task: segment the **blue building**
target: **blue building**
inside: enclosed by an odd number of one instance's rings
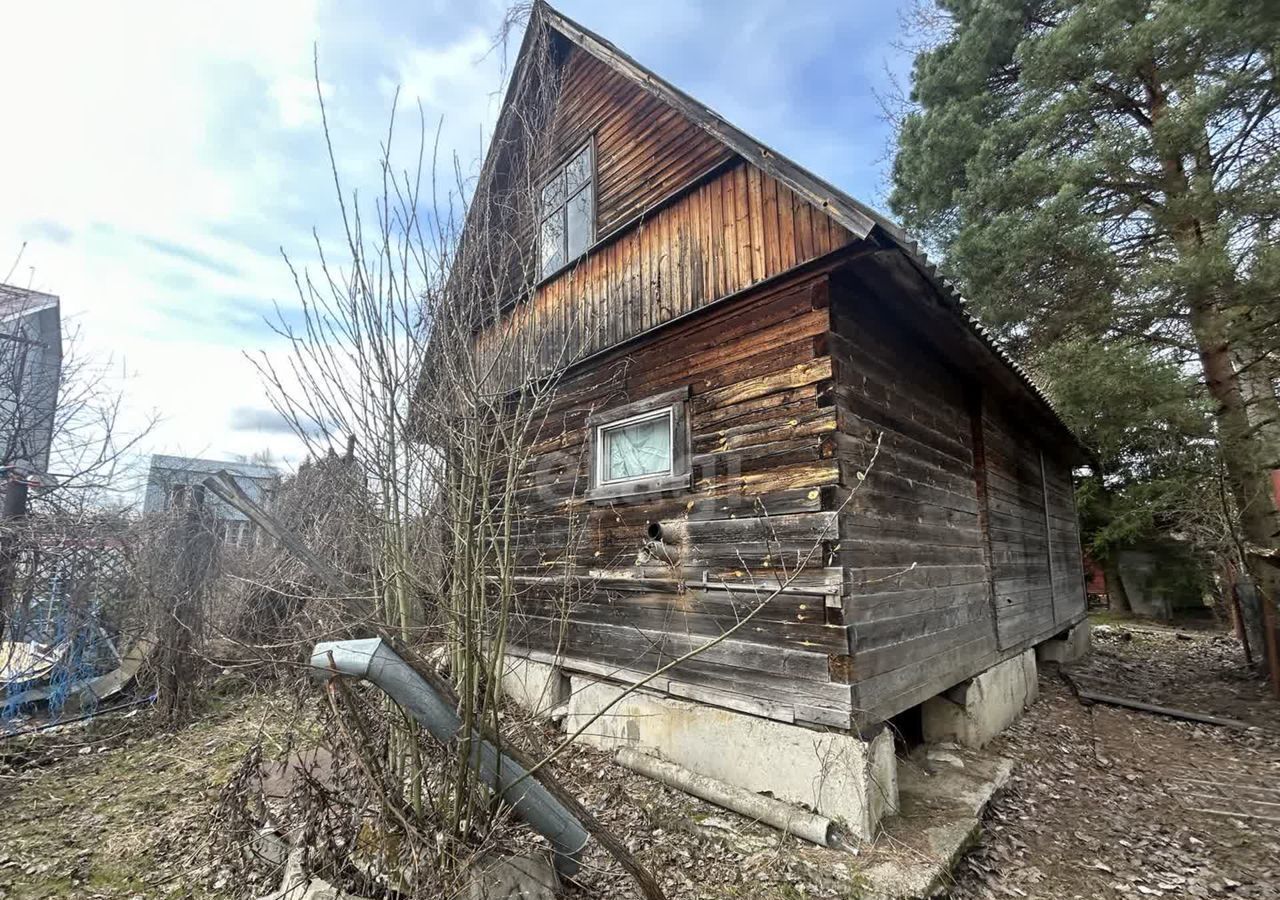
[[[0,284],[0,464],[14,468],[20,477],[31,478],[38,484],[52,484],[48,473],[51,441],[53,437],[62,366],[62,342],[59,297],[8,285]]]
[[[223,461],[155,454],[151,459],[143,510],[146,514],[184,507],[192,501],[201,482],[209,476],[225,470],[248,496],[261,506],[270,506],[280,481],[280,472],[271,466],[250,463]],[[229,546],[249,547],[254,541],[254,525],[243,513],[200,488],[205,506],[213,513],[219,537]]]

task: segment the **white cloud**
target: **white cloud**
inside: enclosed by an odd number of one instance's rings
[[[0,279],[25,240],[29,242],[12,280],[61,295],[66,318],[79,327],[86,350],[100,360],[111,359],[132,411],[125,428],[139,427],[152,409],[163,417],[146,450],[223,456],[269,448],[296,458],[300,445],[277,429],[233,429],[235,408],[265,403],[262,385],[243,351],[280,349],[281,341],[255,320],[272,300],[295,303],[294,285],[279,252],[283,245],[301,265],[312,260],[310,226],[333,221],[334,201],[322,145],[312,69],[314,47],[330,37],[312,0],[266,3],[25,4],[6,10],[6,47],[0,67],[0,189],[5,201],[0,226]],[[338,53],[324,88],[327,103],[335,103],[345,136],[370,160],[376,153],[385,111],[341,101],[376,94],[381,66],[353,65],[354,77],[345,72]],[[424,52],[415,75],[466,118],[466,91],[482,117],[486,96],[461,70],[474,46],[469,36],[458,51],[441,51],[448,68],[428,79],[430,52]],[[370,41],[355,62],[378,61],[380,46]]]
[[[321,119],[315,77],[304,77],[294,74],[288,74],[275,78],[271,83],[269,91],[275,104],[283,128],[294,129],[317,124]],[[320,80],[320,92],[326,103],[331,102],[335,91],[333,83]]]
[[[426,131],[428,149],[437,142],[444,154],[456,155],[465,173],[478,172],[480,160],[500,109],[502,78],[500,51],[492,51],[492,35],[477,27],[447,46],[435,48],[408,46],[391,59],[392,69],[379,79],[379,88],[388,108],[398,92],[399,116],[398,138],[392,153],[404,166],[415,160],[422,126]],[[447,155],[444,164],[452,168]]]
[[[57,293],[91,353],[137,375],[126,382],[135,425],[153,408],[165,417],[146,450],[223,455],[270,448],[278,454],[297,454],[297,445],[276,429],[237,430],[236,409],[265,407],[263,390],[243,350],[280,350],[280,342],[254,320],[274,300],[295,303],[294,284],[279,251],[303,265],[312,260],[311,226],[330,236],[338,215],[314,97],[313,63],[317,45],[340,174],[351,189],[375,184],[393,88],[402,86],[396,159],[403,170],[416,162],[419,100],[430,132],[441,122],[441,150],[457,154],[464,173],[474,174],[501,104],[503,51],[490,48],[506,0],[321,4],[319,0],[231,0],[204,4],[133,0],[128,2],[6,3],[0,72],[0,279],[24,241],[30,241],[12,281]],[[732,15],[673,0],[646,6],[587,5],[571,11],[701,98],[804,159],[837,160],[856,144],[843,123],[798,119],[789,92],[809,90],[796,73],[823,29],[818,10],[779,34],[757,0],[734,5]]]

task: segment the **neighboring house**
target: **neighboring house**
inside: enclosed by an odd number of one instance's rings
[[[1105,599],[1106,603],[1110,606],[1107,577],[1103,566],[1086,553],[1084,557],[1086,589],[1086,594],[1092,601],[1101,602]]]
[[[255,537],[253,523],[242,513],[205,490],[200,483],[207,477],[225,469],[252,500],[263,506],[269,506],[279,486],[280,473],[272,466],[154,454],[151,459],[143,511],[149,513],[185,507],[196,500],[197,494],[214,516],[218,535],[228,546],[245,547],[252,545]]]
[[[1169,621],[1179,618],[1204,616],[1209,612],[1205,599],[1210,587],[1205,583],[1210,569],[1187,542],[1165,537],[1146,541],[1137,546],[1118,551],[1116,555],[1116,568],[1132,613],[1137,616]]]
[[[48,481],[49,455],[54,432],[62,366],[62,342],[59,298],[53,295],[0,284],[0,464],[20,468],[22,477],[40,481]]]
[[[510,107],[523,79],[549,59],[559,77],[540,233],[523,250],[542,267],[534,298],[509,308],[502,326],[533,336],[528,344],[572,357],[545,420],[564,432],[542,442],[528,469],[557,476],[536,498],[540,515],[521,541],[522,617],[509,640],[518,682],[572,683],[566,727],[586,724],[591,704],[724,633],[783,582],[779,572],[804,560],[804,570],[734,635],[655,679],[588,728],[589,740],[646,745],[695,770],[839,815],[864,837],[896,802],[890,722],[935,739],[985,740],[972,727],[1003,727],[1035,691],[1033,647],[1069,633],[1086,616],[1082,561],[1071,476],[1083,450],[1038,389],[963,309],[961,300],[899,227],[747,135],[597,36],[537,2],[476,194],[483,197],[526,116]],[[582,589],[567,611],[556,604],[564,581]],[[966,694],[967,679],[990,679]],[[584,538],[565,550],[570,531]]]

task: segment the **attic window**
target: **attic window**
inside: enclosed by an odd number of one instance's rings
[[[541,223],[539,243],[542,277],[546,278],[582,254],[591,243],[594,233],[594,163],[592,145],[590,141],[558,167],[541,190]]]

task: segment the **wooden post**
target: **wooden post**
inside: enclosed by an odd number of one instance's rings
[[[221,470],[216,475],[205,478],[201,483],[222,500],[242,513],[280,543],[315,574],[324,580],[328,588],[334,591],[336,597],[342,597],[345,593],[342,577],[333,566],[316,555],[305,546],[298,536],[283,526],[269,513],[253,501],[228,472]]]
[[[1251,576],[1242,573],[1237,582],[1237,592],[1244,629],[1251,652],[1251,664],[1262,667],[1267,665],[1265,633],[1262,608],[1263,600],[1259,589]]]
[[[1269,671],[1271,684],[1274,695],[1280,700],[1280,649],[1277,645],[1277,628],[1274,599],[1259,590],[1259,600],[1261,608],[1261,616],[1267,664]]]
[[[0,639],[4,638],[9,622],[8,617],[15,609],[13,585],[20,551],[18,529],[18,523],[27,516],[28,482],[16,468],[8,467],[3,506],[0,515],[5,524],[6,533],[0,537]]]

